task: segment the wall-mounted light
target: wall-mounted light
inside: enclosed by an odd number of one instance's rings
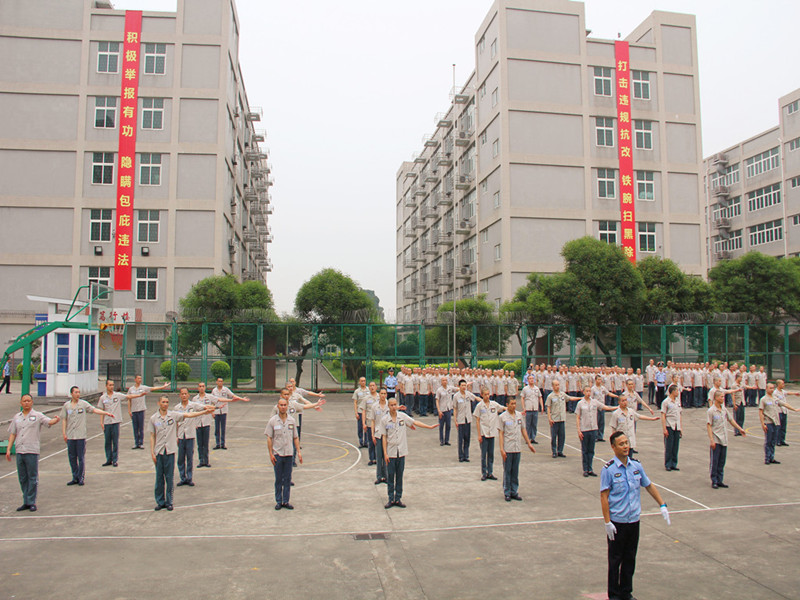
[[[142,246],[141,249],[141,255],[144,256],[149,256],[150,254],[150,250],[148,246]]]
[[[101,246],[94,246],[94,255],[98,256],[102,256],[103,254],[103,247]]]

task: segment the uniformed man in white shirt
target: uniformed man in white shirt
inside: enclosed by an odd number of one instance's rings
[[[595,444],[598,437],[598,411],[615,411],[614,407],[609,406],[592,397],[591,388],[585,387],[583,391],[584,397],[576,403],[575,411],[578,436],[581,444],[583,473],[583,477],[596,476],[592,468],[595,450]]]
[[[383,416],[381,423],[381,429],[384,459],[387,465],[388,483],[388,501],[385,505],[386,509],[396,506],[402,508],[407,507],[402,501],[405,458],[408,453],[407,434],[408,429],[418,427],[429,429],[437,428],[439,424],[429,425],[415,420],[405,413],[399,412],[397,399],[388,399],[389,413]]]
[[[373,381],[368,384],[368,394],[362,397],[361,403],[362,409],[363,428],[365,436],[368,442],[368,466],[373,466],[376,462],[376,454],[374,433],[372,429],[372,423],[374,419],[374,408],[378,403],[380,398],[377,389],[377,384]]]
[[[156,468],[155,494],[156,506],[154,510],[158,511],[165,508],[169,511],[173,511],[173,488],[175,457],[178,447],[177,427],[185,418],[195,418],[214,411],[214,407],[210,406],[199,412],[187,412],[169,411],[169,398],[163,395],[158,401],[158,411],[151,416],[148,427],[150,438],[151,457]]]
[[[214,449],[227,449],[226,444],[226,426],[229,407],[228,403],[239,401],[249,402],[250,398],[243,396],[239,396],[233,393],[228,387],[224,386],[224,379],[220,377],[216,379],[216,386],[212,389],[211,393],[215,398],[217,402],[217,409],[214,414],[215,426],[215,440],[216,444]]]
[[[682,436],[682,419],[678,385],[669,385],[667,398],[662,402],[661,409],[662,430],[665,444],[665,469],[668,471],[679,471],[678,465],[678,456],[680,440]]]
[[[15,446],[17,472],[19,484],[23,495],[23,504],[15,510],[19,511],[28,510],[34,513],[37,509],[36,502],[38,487],[38,463],[40,451],[40,444],[41,428],[45,426],[50,427],[58,423],[61,417],[50,418],[38,411],[33,410],[33,400],[31,394],[24,394],[21,399],[20,403],[22,410],[11,419],[8,430],[9,437],[6,455],[7,461],[11,462],[11,448]]]
[[[526,421],[526,433],[533,444],[538,444],[536,438],[538,431],[538,420],[539,412],[544,410],[544,404],[540,388],[535,383],[535,377],[531,376],[521,392],[522,406]]]
[[[724,468],[726,461],[728,440],[727,427],[728,421],[742,436],[746,436],[746,431],[733,420],[724,405],[724,395],[723,391],[717,391],[714,398],[714,405],[707,410],[707,432],[709,437],[711,450],[710,459],[710,470],[712,489],[726,488],[730,487],[723,482],[724,476]]]
[[[122,421],[122,411],[121,402],[130,401],[143,395],[147,392],[140,392],[133,394],[125,394],[118,392],[114,392],[114,381],[109,379],[106,383],[106,390],[98,399],[97,407],[105,412],[114,415],[110,417],[101,414],[101,427],[104,434],[106,462],[101,466],[109,466],[118,467],[119,426]]]
[[[440,446],[450,445],[449,439],[450,435],[453,407],[453,394],[456,389],[448,385],[448,381],[446,376],[442,376],[440,380],[440,385],[437,390],[435,396],[435,406],[439,419],[439,428]]]
[[[161,385],[155,387],[142,385],[142,375],[136,374],[134,381],[134,385],[129,388],[127,394],[132,397],[128,399],[128,410],[132,425],[134,440],[134,447],[131,449],[144,449],[144,425],[146,410],[146,394],[152,391],[163,390],[171,386],[171,382],[168,381]]]
[[[778,437],[776,446],[790,446],[786,441],[786,437],[788,425],[788,410],[786,406],[781,406],[779,410],[780,425],[778,431]],[[776,388],[773,394],[776,397],[785,402],[786,398],[786,395],[800,396],[800,392],[785,390],[785,381],[779,378],[776,382]]]
[[[535,449],[527,435],[524,425],[524,418],[522,414],[516,411],[516,399],[508,397],[506,410],[499,417],[498,429],[499,443],[504,466],[503,489],[506,503],[512,499],[522,501],[522,497],[518,494],[519,484],[519,467],[521,455],[522,441],[523,438],[531,452],[535,453]]]
[[[551,448],[553,458],[562,457],[567,457],[563,452],[565,441],[566,402],[570,400],[580,400],[580,398],[572,397],[560,391],[560,382],[555,379],[552,383],[554,389],[547,397],[545,403],[551,434]]]
[[[363,426],[363,403],[364,399],[369,392],[367,386],[365,377],[359,377],[358,386],[354,391],[351,398],[354,404],[354,412],[357,423],[357,435],[360,448],[367,448],[367,442]]]
[[[636,411],[637,403],[642,400],[637,394],[633,395],[623,393],[619,398],[619,407],[609,416],[610,428],[612,432],[621,431],[628,437],[630,451],[631,455],[636,454],[636,422],[640,419],[650,421],[661,421],[660,416],[653,416],[653,412],[650,408],[651,416],[641,415]]]
[[[204,412],[203,416],[197,419],[183,420],[178,425],[177,434],[178,440],[177,457],[180,480],[177,486],[186,486],[194,487],[193,476],[193,460],[197,426],[206,415],[212,412],[206,410],[209,405],[198,403],[190,402],[188,388],[184,387],[179,391],[180,402],[174,410],[181,413],[194,412]]]
[[[76,386],[72,386],[70,390],[71,398],[62,407],[60,414],[63,438],[67,445],[68,458],[72,473],[72,479],[66,484],[70,486],[75,485],[83,486],[85,477],[85,456],[87,432],[87,414],[98,414],[113,417],[112,414],[93,407],[87,402],[80,399],[80,389]]]
[[[195,431],[198,454],[198,468],[204,467],[209,468],[211,467],[209,460],[210,432],[210,427],[213,420],[213,413],[208,413],[200,417]],[[216,406],[216,401],[214,397],[206,393],[206,384],[203,382],[198,382],[198,394],[192,398],[192,402],[206,406]]]
[[[384,434],[381,428],[382,419],[389,412],[388,405],[388,392],[386,388],[382,388],[379,393],[379,400],[376,406],[373,407],[371,413],[372,420],[370,426],[373,438],[372,442],[375,447],[376,453],[376,476],[375,485],[387,482],[387,466],[383,454],[383,449],[382,438]]]
[[[467,384],[465,379],[459,380],[459,390],[453,395],[454,417],[457,430],[458,442],[458,450],[459,462],[469,462],[469,451],[471,431],[472,415],[472,402],[475,401],[477,406],[478,398],[467,390]]]
[[[278,414],[271,416],[264,433],[267,437],[269,457],[274,468],[275,482],[275,511],[284,508],[291,510],[295,507],[289,502],[292,477],[292,465],[295,452],[300,465],[303,462],[295,420],[288,414],[290,391],[284,387],[280,392],[280,398],[278,402]]]
[[[760,398],[758,406],[760,423],[765,434],[765,442],[764,446],[765,454],[765,464],[781,464],[775,458],[775,447],[777,443],[780,424],[780,408],[784,406],[790,410],[797,412],[799,409],[795,408],[787,403],[779,396],[775,397],[775,386],[771,383],[767,383],[765,395]]]
[[[473,414],[476,420],[479,444],[481,449],[481,481],[488,479],[497,480],[493,473],[495,435],[499,426],[499,416],[505,409],[497,402],[491,400],[489,390],[485,387],[482,391],[482,401],[477,404]]]

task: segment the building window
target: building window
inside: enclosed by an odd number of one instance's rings
[[[115,128],[116,120],[116,116],[117,98],[100,96],[95,98],[95,128]]]
[[[595,117],[596,125],[596,142],[597,146],[601,146],[614,147],[614,118],[599,117]]]
[[[143,98],[142,123],[142,129],[152,129],[159,130],[163,129],[163,122],[164,102],[164,98]]]
[[[93,152],[92,184],[113,185],[114,163],[114,153]]]
[[[783,238],[783,230],[782,221],[780,219],[753,226],[749,228],[749,238],[750,246],[752,247],[782,240]]]
[[[140,185],[156,186],[160,185],[161,163],[161,154],[155,153],[142,153],[140,156]]]
[[[752,212],[781,203],[781,199],[780,182],[772,185],[747,193],[748,203],[748,211]]]
[[[157,300],[157,289],[158,277],[157,268],[136,268],[136,282],[136,300],[149,301]]]
[[[479,98],[481,98],[485,97],[486,93],[486,86],[485,81],[479,88]]]
[[[487,279],[482,279],[480,283],[481,292],[484,293],[488,293],[489,289],[489,280]]]
[[[594,94],[600,96],[606,96],[610,97],[612,94],[612,69],[608,67],[594,67]]]
[[[715,173],[715,174],[711,176],[711,187],[714,189],[721,185],[730,186],[740,181],[740,176],[739,163],[726,167],[722,172]]]
[[[712,213],[712,220],[716,221],[723,218],[733,218],[741,215],[741,197],[738,196],[732,199],[731,199],[727,206],[725,206],[718,204],[714,205]]]
[[[800,214],[798,214],[792,216],[792,225],[794,226],[796,226],[800,225]]]
[[[791,188],[795,188],[800,187],[800,176],[796,176],[798,177],[795,177],[790,180]]]
[[[495,139],[493,143],[492,150],[492,155],[493,157],[497,157],[499,153],[499,140]]]
[[[95,335],[82,334],[78,336],[78,371],[80,372],[94,370],[94,365],[95,354],[94,349],[94,343]]]
[[[492,93],[491,98],[491,106],[494,107],[498,104],[498,88],[495,88]]]
[[[476,255],[476,242],[477,236],[471,236],[462,246],[462,266],[470,266],[475,263]]]
[[[599,239],[610,244],[617,244],[618,236],[618,224],[614,221],[599,221]]]
[[[639,149],[652,150],[653,145],[652,140],[652,122],[644,120],[634,120],[635,142],[635,148]]]
[[[656,251],[656,223],[638,223],[639,249],[640,252],[649,252],[651,253]]]
[[[789,115],[790,115],[800,110],[800,100],[796,100],[788,105],[787,107],[787,111]]]
[[[110,267],[88,267],[88,283],[91,287],[92,284],[101,284],[105,286],[110,286]]]
[[[718,254],[722,252],[728,252],[742,249],[742,230],[740,229],[735,231],[731,232],[730,237],[726,239],[721,238],[718,236],[713,237],[714,248],[714,252]]]
[[[159,229],[160,223],[158,210],[138,210],[138,242],[145,243],[157,243],[159,240]]]
[[[637,195],[637,200],[646,200],[651,201],[655,200],[654,187],[654,172],[646,171],[636,171],[635,174],[636,179]]]
[[[494,246],[494,261],[500,261],[501,259],[501,246],[502,245],[498,244]]]
[[[56,333],[56,348],[57,370],[58,373],[69,373],[69,334],[63,333]]]
[[[99,42],[97,69],[97,73],[118,73],[119,55],[119,42]]]
[[[789,151],[794,151],[800,148],[800,137],[790,140],[790,141],[788,145],[789,147]]]
[[[488,228],[487,228],[481,231],[481,239],[482,243],[488,243],[489,239],[488,232]]]
[[[479,53],[481,53],[486,50],[485,49],[485,35],[480,38],[480,39],[478,43],[478,47]]]
[[[599,198],[607,198],[612,199],[616,197],[615,193],[616,173],[614,169],[597,169],[598,195]]]
[[[481,192],[485,194],[488,190],[488,178],[483,180],[480,184],[481,188]]]
[[[750,178],[761,174],[767,172],[780,166],[779,148],[775,147],[758,155],[752,157],[745,160],[746,170],[746,176]]]
[[[642,71],[632,70],[633,94],[634,99],[645,100],[650,100],[650,73],[646,71]]]
[[[494,208],[499,208],[500,206],[500,193],[501,192],[497,191],[493,193],[493,202]]]
[[[488,137],[487,132],[485,131],[480,134],[480,141],[481,145],[482,145],[486,144]]]
[[[146,43],[144,46],[144,74],[165,74],[166,50],[166,44]]]
[[[472,218],[475,214],[475,192],[471,191],[467,196],[462,199],[461,204],[461,219],[468,219]]]
[[[495,38],[491,44],[490,49],[490,56],[492,59],[496,57],[497,53],[497,39]]]
[[[92,209],[90,212],[90,242],[107,242],[111,241],[112,218],[112,209]]]

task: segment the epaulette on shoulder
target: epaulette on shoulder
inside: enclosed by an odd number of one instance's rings
[[[614,464],[614,460],[613,459],[609,461],[604,465],[604,469],[605,468],[612,466]]]
[[[637,462],[635,463],[641,464],[641,460],[640,462],[638,459],[628,456],[629,461]]]

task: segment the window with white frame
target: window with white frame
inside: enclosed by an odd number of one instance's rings
[[[105,286],[110,286],[110,279],[111,275],[110,271],[110,267],[104,267],[90,266],[88,269],[88,284],[101,284]]]
[[[483,131],[480,135],[480,141],[481,145],[483,145],[487,143],[488,137],[487,131]]]
[[[164,98],[142,98],[142,129],[148,129],[159,130],[163,129]]]
[[[494,306],[495,310],[499,311],[501,306],[501,299],[499,298],[495,298],[494,301]]]
[[[486,40],[485,39],[485,34],[483,37],[482,35],[478,43],[478,47],[479,53],[481,53],[486,50],[485,49]]]
[[[612,96],[612,69],[608,67],[594,67],[594,94],[600,96]]]
[[[166,52],[166,44],[160,43],[146,43],[144,46],[144,74],[165,74]]]
[[[796,176],[798,177],[793,177],[790,181],[791,188],[795,188],[800,187],[800,176]]]
[[[793,226],[800,226],[800,214],[796,214],[791,217]]]
[[[494,246],[494,261],[500,261],[501,259],[501,244],[498,244]]]
[[[749,227],[749,241],[751,247],[779,241],[783,239],[783,228],[782,221],[779,219]]]
[[[789,141],[788,145],[789,149],[789,151],[793,151],[798,150],[799,147],[800,149],[800,137],[794,139]]]
[[[713,241],[714,252],[718,254],[724,252],[728,252],[742,249],[742,230],[740,229],[735,231],[731,232],[730,236],[726,239],[719,236],[714,236]]]
[[[477,293],[477,281],[472,283],[468,284],[461,287],[461,298],[466,299],[475,297]]]
[[[461,219],[468,219],[472,218],[475,214],[475,192],[473,189],[469,194],[462,199],[461,204]]]
[[[118,73],[119,69],[119,52],[120,42],[99,42],[98,49],[97,73]]]
[[[480,284],[481,292],[484,293],[488,293],[489,289],[489,278],[481,280]]]
[[[651,201],[655,200],[654,181],[654,172],[648,171],[640,171],[636,170],[635,174],[637,194],[637,199],[642,200]]]
[[[109,185],[113,184],[114,166],[114,161],[115,157],[114,153],[93,152],[92,177],[92,184]]]
[[[480,184],[481,188],[481,192],[485,194],[488,190],[488,178],[483,180],[482,180]]]
[[[711,186],[713,190],[721,185],[730,186],[740,181],[740,174],[739,163],[727,166],[723,171],[715,173],[711,177]]]
[[[140,176],[139,181],[140,185],[155,186],[160,185],[161,177],[161,154],[157,153],[142,153],[140,156]]]
[[[485,97],[486,93],[486,83],[484,82],[479,88],[479,98],[481,98]]]
[[[796,112],[800,111],[800,100],[797,100],[787,105],[787,111],[789,115],[790,115]]]
[[[116,125],[117,98],[109,96],[99,96],[95,98],[95,128],[108,128],[113,129]]]
[[[481,231],[481,242],[484,243],[488,243],[489,239],[488,232],[488,228],[486,228]]]
[[[650,100],[650,72],[644,71],[634,70],[632,71],[633,93],[633,98],[641,100]]]
[[[780,183],[776,183],[747,193],[748,203],[748,211],[751,212],[763,209],[781,203],[781,196]]]
[[[715,204],[712,210],[712,220],[715,221],[725,218],[733,218],[741,215],[741,197],[737,196],[730,200],[727,206],[720,204]]]
[[[753,177],[779,167],[780,163],[779,148],[775,147],[760,154],[749,158],[745,160],[747,178]]]
[[[90,242],[111,242],[112,220],[112,209],[90,209]]]
[[[142,301],[152,301],[157,300],[158,276],[158,268],[135,268],[136,299]]]
[[[642,120],[634,120],[635,144],[636,149],[652,150],[653,146],[652,135],[652,121]]]
[[[493,193],[493,204],[494,208],[499,208],[500,206],[500,193],[501,192],[497,191]]]
[[[498,88],[496,88],[492,91],[491,100],[491,106],[494,107],[498,104],[499,95]]]
[[[616,171],[613,169],[597,169],[598,197],[612,199],[616,197],[615,189],[616,183]]]
[[[639,222],[638,227],[639,251],[651,253],[656,251],[656,223]]]
[[[596,145],[601,146],[614,147],[614,119],[605,117],[595,117],[596,133]]]
[[[499,141],[500,140],[496,139],[493,141],[492,150],[492,155],[493,157],[497,157],[499,153]]]
[[[610,244],[618,244],[618,223],[615,221],[599,221],[599,239]]]
[[[473,236],[465,241],[462,247],[462,266],[469,266],[474,264],[476,259],[476,242],[477,236]]]
[[[138,242],[145,243],[157,243],[159,240],[159,232],[160,222],[158,210],[138,210]]]
[[[491,44],[490,49],[490,58],[495,58],[497,54],[497,39],[495,38]]]

